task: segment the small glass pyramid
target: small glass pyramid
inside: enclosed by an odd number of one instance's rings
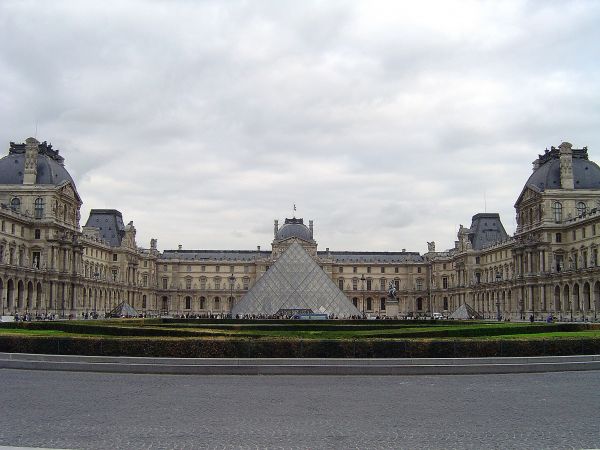
[[[321,268],[309,255],[300,244],[296,242],[291,245],[246,294],[238,304],[232,309],[232,316],[253,315],[272,316],[281,311],[311,311],[315,313],[322,313],[341,318],[361,315],[350,301]]]

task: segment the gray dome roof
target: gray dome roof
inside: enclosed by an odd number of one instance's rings
[[[37,169],[36,184],[49,185],[58,185],[66,181],[70,182],[75,189],[75,184],[71,176],[62,164],[63,158],[59,156],[57,151],[51,149],[53,148],[44,142],[39,146],[37,162]],[[0,184],[23,184],[25,155],[24,148],[24,144],[17,144],[11,143],[10,153],[0,160]]]
[[[298,219],[294,218],[292,219],[286,219],[284,224],[277,232],[275,240],[281,240],[293,237],[297,237],[306,241],[313,241],[310,230],[307,226],[303,224],[303,219]]]
[[[526,185],[533,187],[540,191],[547,189],[561,189],[560,174],[560,162],[558,149],[553,149],[545,155],[540,155],[540,167],[535,170],[529,178]],[[600,189],[600,167],[595,163],[587,159],[587,148],[582,149],[574,149],[572,162],[574,185],[574,189]]]

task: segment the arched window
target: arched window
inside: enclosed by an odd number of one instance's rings
[[[586,209],[586,204],[583,202],[578,202],[576,206],[578,216],[584,216],[586,213],[587,207]]]
[[[16,197],[14,198],[12,198],[10,204],[10,208],[14,211],[20,211],[21,203],[20,199]]]
[[[358,298],[356,297],[355,296],[352,300],[352,302],[355,308],[356,307],[357,309],[358,305]]]
[[[552,208],[553,211],[554,221],[558,223],[563,221],[562,220],[562,204],[559,202],[554,202]]]
[[[219,297],[215,297],[214,300],[214,309],[216,310],[220,310],[220,299]]]
[[[201,298],[200,296],[200,309],[202,310],[206,309],[206,298],[202,296]]]
[[[44,202],[43,198],[36,198],[36,199],[34,203],[34,209],[35,219],[39,219],[43,218],[44,208]]]
[[[372,300],[370,297],[366,299],[366,307],[367,311],[371,311],[372,309]]]

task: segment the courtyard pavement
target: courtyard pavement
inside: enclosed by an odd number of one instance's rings
[[[114,374],[0,369],[2,388],[0,392],[0,446],[113,449],[120,448],[405,448],[598,448],[600,444],[599,410],[600,398],[600,371],[527,374],[415,376],[224,376]]]

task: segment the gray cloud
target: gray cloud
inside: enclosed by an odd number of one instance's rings
[[[136,224],[140,246],[157,236],[162,249],[182,244],[187,248],[266,248],[272,238],[272,219],[288,217],[295,201],[299,216],[315,220],[316,237],[322,248],[425,251],[425,241],[436,240],[439,248],[452,246],[458,224],[468,225],[472,215],[485,209],[500,212],[506,228],[514,231],[513,204],[531,171],[531,161],[548,146],[569,140],[576,146],[589,145],[592,159],[598,159],[600,106],[599,70],[600,6],[597,2],[452,2],[391,3],[387,2],[262,2],[172,1],[49,2],[33,1],[5,1],[0,4],[0,142],[21,141],[33,133],[60,148],[84,200],[84,219],[90,208],[115,207]]]

